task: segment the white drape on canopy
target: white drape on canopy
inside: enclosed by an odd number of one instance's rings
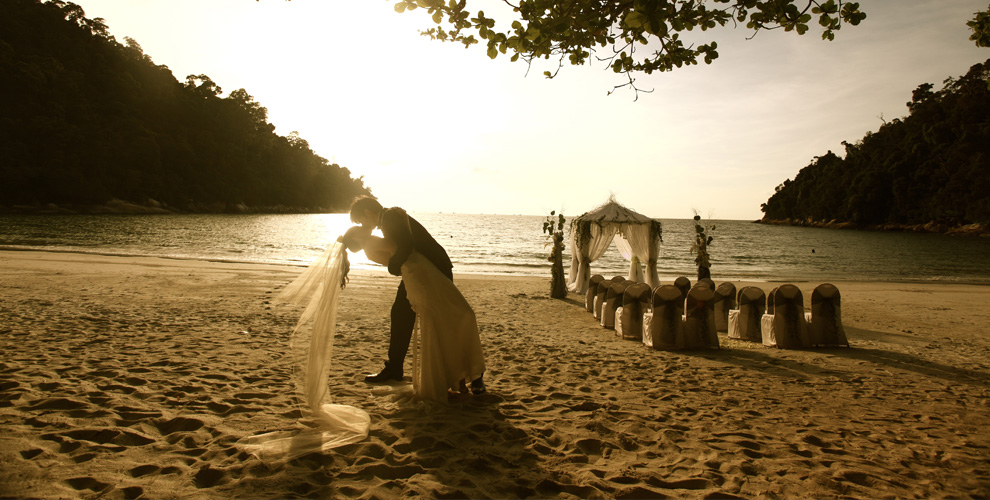
[[[662,229],[661,222],[624,207],[611,196],[605,204],[572,220],[571,224],[570,245],[572,260],[568,283],[568,290],[579,293],[586,293],[590,276],[590,264],[604,255],[610,244],[614,241],[621,255],[626,259],[631,261],[629,279],[646,283],[653,287],[657,286],[659,279],[656,266],[659,255]],[[645,262],[645,274],[642,266]]]

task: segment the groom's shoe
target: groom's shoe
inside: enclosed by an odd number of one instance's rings
[[[391,369],[387,363],[385,367],[380,373],[366,376],[364,381],[371,383],[384,383],[404,380],[401,371],[397,372]]]

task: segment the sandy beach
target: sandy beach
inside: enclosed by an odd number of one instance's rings
[[[692,498],[986,498],[990,490],[990,287],[964,284],[840,282],[843,318],[851,348],[782,350],[720,337],[721,351],[660,353],[600,327],[583,307],[583,297],[549,300],[549,279],[456,275],[455,281],[477,312],[487,363],[488,393],[441,406],[397,401],[387,388],[365,384],[363,376],[380,368],[387,346],[388,313],[398,279],[379,272],[356,271],[342,297],[330,389],[336,403],[356,406],[371,414],[371,433],[365,441],[280,464],[268,464],[236,447],[237,439],[267,431],[294,429],[299,412],[285,355],[299,308],[275,304],[271,298],[301,271],[299,267],[0,250],[0,497],[82,498]],[[795,282],[808,297],[817,282]],[[775,283],[754,283],[769,292]]]

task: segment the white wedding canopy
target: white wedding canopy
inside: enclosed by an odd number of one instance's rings
[[[572,259],[568,283],[568,291],[580,293],[586,293],[590,276],[590,264],[604,255],[610,244],[614,241],[622,256],[631,262],[630,272],[628,278],[635,281],[645,282],[652,287],[658,286],[657,262],[662,238],[662,227],[659,221],[633,211],[619,204],[613,196],[606,203],[593,210],[573,219],[571,223],[570,248]],[[641,262],[647,263],[645,277],[642,267]]]

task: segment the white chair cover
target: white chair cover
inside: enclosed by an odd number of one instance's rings
[[[615,331],[618,336],[623,337],[623,317],[624,307],[620,305],[616,310],[615,314],[614,323],[614,327]]]

